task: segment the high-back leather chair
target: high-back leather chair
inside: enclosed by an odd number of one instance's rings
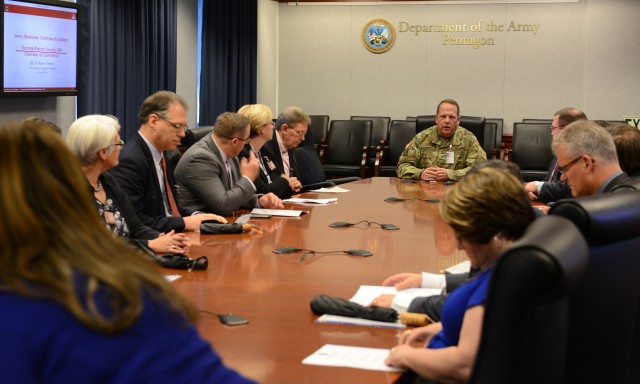
[[[640,383],[640,252],[640,191],[621,191],[619,192],[557,201],[548,213],[553,216],[562,216],[570,219],[583,234],[589,245],[589,262],[586,274],[574,293],[569,296],[569,319],[568,350],[565,383]]]
[[[552,124],[553,120],[554,119],[544,119],[530,118],[526,118],[522,120],[522,122],[527,123],[539,123],[546,124],[550,126]]]
[[[372,124],[371,120],[332,120],[328,134],[326,147],[320,149],[320,158],[327,178],[353,176],[363,178],[367,177],[368,172],[367,155],[370,147]]]
[[[520,168],[525,181],[543,180],[547,175],[549,164],[553,157],[551,146],[551,142],[552,138],[548,124],[544,123],[514,123],[513,130],[512,159]]]
[[[326,139],[328,129],[330,120],[330,115],[309,115],[311,121],[308,127],[308,132],[303,141],[300,145],[304,146],[308,145],[312,146],[317,149],[319,145],[323,144]]]
[[[434,115],[422,115],[416,117],[416,133],[420,133],[422,131],[435,125],[436,125],[436,116]]]
[[[486,122],[489,123],[495,123],[496,125],[495,142],[494,148],[499,149],[497,150],[501,149],[501,147],[503,131],[504,120],[501,118],[486,118]]]
[[[488,159],[494,158],[498,158],[498,149],[500,148],[495,145],[497,128],[497,123],[485,121],[485,126],[484,145],[483,147],[486,153]]]
[[[563,383],[568,322],[568,308],[567,295],[577,287],[587,268],[588,252],[586,241],[576,227],[567,219],[555,216],[546,216],[533,222],[523,236],[503,253],[495,265],[488,290],[480,342],[470,383],[479,384],[508,384],[541,383],[550,384]]]
[[[397,175],[396,171],[399,158],[407,144],[412,140],[416,133],[415,128],[415,122],[403,120],[393,120],[390,125],[389,132],[388,145],[379,153],[379,157],[376,161],[374,175],[376,176],[391,177],[396,177]]]
[[[383,147],[387,145],[391,117],[381,116],[351,116],[350,120],[370,120],[372,123],[372,131],[369,145],[370,147],[367,160],[370,171],[375,167],[375,164],[377,153]]]
[[[485,151],[488,156],[491,156],[491,152],[486,150],[485,145],[485,124],[486,120],[485,117],[467,116],[461,116],[460,119],[459,126],[463,127],[474,134],[478,141],[480,145]]]
[[[322,165],[315,150],[309,146],[299,146],[293,150],[293,159],[292,166],[295,170],[295,173],[302,185],[301,192],[322,188],[330,187],[336,185],[360,180],[360,177],[349,177],[334,179],[328,182]]]

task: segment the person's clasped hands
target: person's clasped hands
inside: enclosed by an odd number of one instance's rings
[[[423,170],[420,175],[420,179],[425,180],[429,180],[446,181],[448,178],[447,173],[447,169],[436,166],[430,167]]]
[[[149,241],[149,246],[156,252],[162,254],[168,253],[188,255],[189,253],[191,244],[187,236],[183,233],[177,233],[173,230],[167,233],[162,233],[155,239]]]

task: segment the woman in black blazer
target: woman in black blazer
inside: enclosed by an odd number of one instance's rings
[[[252,151],[260,164],[260,172],[258,177],[253,181],[258,193],[267,193],[272,192],[280,198],[287,198],[300,191],[301,184],[296,177],[288,177],[283,174],[279,174],[276,167],[273,162],[274,156],[271,149],[263,144],[272,139],[274,128],[272,111],[268,106],[261,104],[248,104],[239,109],[238,113],[247,117],[250,121],[250,142],[247,143],[239,155],[240,157],[249,158]]]

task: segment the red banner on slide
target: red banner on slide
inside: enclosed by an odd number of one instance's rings
[[[9,4],[5,4],[4,8],[4,12],[7,13],[26,14],[39,16],[56,18],[70,20],[76,20],[77,16],[76,12],[61,11],[57,10],[39,8],[23,6]]]

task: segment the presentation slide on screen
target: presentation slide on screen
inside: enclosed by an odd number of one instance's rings
[[[75,9],[5,0],[4,11],[4,88],[6,92],[33,90],[51,91],[60,90],[72,90],[77,88],[76,80],[77,52],[77,14]]]

